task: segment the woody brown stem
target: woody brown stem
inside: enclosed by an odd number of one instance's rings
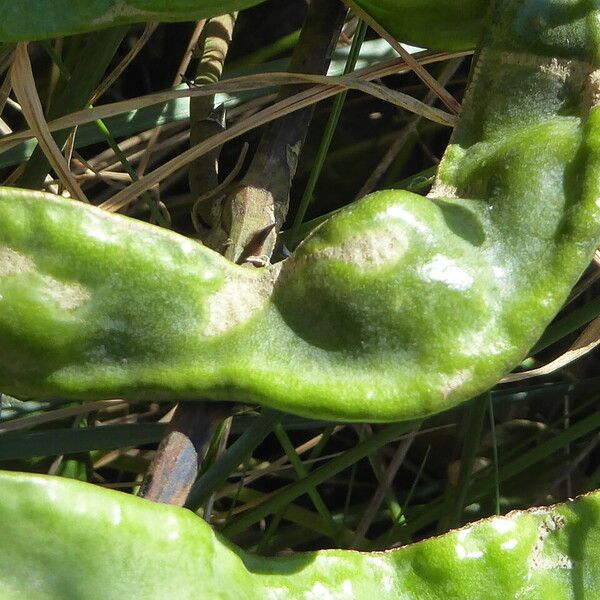
[[[238,189],[228,197],[223,208],[222,223],[228,239],[224,255],[238,264],[258,232],[271,228],[262,245],[260,254],[267,258],[272,254],[279,231],[287,215],[291,184],[296,172],[298,161],[314,110],[314,105],[292,113],[271,123],[266,127],[252,162]],[[326,73],[343,25],[346,9],[339,0],[318,0],[311,3],[299,40],[291,60],[289,71],[319,74]],[[301,91],[302,86],[286,86],[280,95],[280,100]]]
[[[220,217],[210,225],[221,226],[227,237],[227,242],[221,249],[226,257],[235,262],[248,262],[251,266],[254,255],[271,255],[278,232],[287,214],[291,184],[314,109],[310,107],[291,114],[267,126],[250,167],[237,191],[227,199]],[[196,476],[207,445],[223,413],[214,412],[214,406],[204,402],[178,405],[167,434],[161,443],[141,489],[141,496],[160,502],[183,505]],[[326,73],[334,49],[340,34],[346,10],[339,0],[316,0],[310,5],[299,42],[294,51],[290,68],[290,72]],[[216,155],[205,155],[201,169],[196,164],[191,181],[191,187],[196,195],[216,186]],[[195,122],[196,142],[202,137],[202,122],[210,129],[210,104],[196,105],[196,116],[204,116]],[[283,90],[280,97],[286,97],[297,92],[299,87],[290,87]],[[223,45],[216,44],[216,51],[224,59]],[[204,52],[203,56],[215,57],[214,51]],[[221,26],[216,29],[221,33],[228,30]],[[206,217],[213,221],[213,213],[207,213]],[[209,31],[210,21],[205,28]]]
[[[217,426],[226,414],[225,410],[218,405],[200,402],[179,404],[175,411],[167,433],[161,442],[139,492],[145,498],[158,502],[183,506],[202,463],[208,445]]]
[[[218,405],[202,401],[179,404],[176,408],[168,429],[150,466],[140,490],[140,495],[152,501],[183,506],[205,456],[207,448],[219,424],[227,415],[227,410]],[[194,50],[194,55],[200,59],[194,84],[199,85],[219,81],[232,36],[236,15],[229,14],[212,19],[205,23]],[[215,124],[211,117],[214,106],[214,96],[206,96],[191,100],[191,144],[199,143],[215,133]],[[218,183],[218,173],[217,162],[220,148],[202,157],[190,167],[190,185],[192,192],[199,195],[213,189]]]

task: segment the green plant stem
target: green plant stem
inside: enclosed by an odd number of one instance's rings
[[[299,480],[305,479],[310,472],[301,461],[289,437],[279,422],[274,428],[274,432],[298,476]],[[321,497],[316,488],[312,488],[307,492],[317,511],[329,527],[329,536],[335,541],[336,545],[340,545],[340,533],[339,529],[335,523],[331,514]]]
[[[394,520],[400,519],[402,514],[402,507],[390,486],[385,484],[387,465],[386,465],[380,452],[376,452],[369,455],[368,459],[379,485],[379,489],[385,490],[385,498],[390,516]],[[367,435],[372,435],[372,431],[369,426],[358,427],[359,436],[361,441],[365,439]],[[355,543],[359,540],[354,540],[350,547],[355,547]]]
[[[460,464],[458,480],[456,487],[449,484],[447,498],[447,510],[438,527],[438,531],[443,531],[458,526],[461,522],[467,496],[469,485],[472,479],[476,456],[479,449],[485,414],[489,400],[489,394],[484,394],[471,401],[468,412]]]
[[[257,553],[261,554],[265,554],[268,546],[272,539],[276,534],[283,519],[288,513],[288,507],[282,507],[273,517],[266,532],[262,537],[257,547]],[[318,443],[311,451],[308,458],[308,464],[302,464],[305,471],[305,475],[309,473],[312,469],[312,462],[321,455],[328,441],[335,430],[335,426],[329,425],[322,434]],[[282,431],[286,431],[285,427],[282,426]],[[326,531],[325,535],[331,536]],[[335,527],[334,531],[338,531],[337,527]],[[334,527],[336,522],[333,518]],[[280,421],[279,425],[283,425]]]
[[[498,470],[499,468],[498,451],[495,420],[493,403],[490,394],[488,400],[488,411],[490,426],[492,449],[492,465],[494,477],[494,490],[495,512],[498,516],[500,513],[500,493],[499,474]]]

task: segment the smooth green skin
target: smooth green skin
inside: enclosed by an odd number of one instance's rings
[[[31,41],[84,33],[119,25],[152,21],[171,22],[203,19],[244,9],[257,4],[263,0],[13,0],[0,0],[0,42]]]
[[[309,417],[359,421],[400,421],[442,411],[491,387],[523,358],[561,306],[600,242],[600,111],[590,106],[598,85],[592,73],[598,64],[599,12],[585,0],[503,0],[495,6],[461,121],[441,165],[438,181],[429,199],[401,191],[378,192],[341,212],[316,230],[285,263],[257,271],[237,266],[185,237],[86,206],[25,191],[3,189],[0,197],[0,390],[20,398],[107,398],[184,400],[221,399],[253,402]],[[544,17],[553,12],[564,17],[560,28]]]
[[[430,49],[447,50],[466,50],[475,48],[481,37],[487,12],[492,0],[353,0],[359,6],[399,40]]]
[[[600,493],[593,493],[567,504],[511,513],[505,517],[494,517],[438,537],[392,551],[372,553],[337,550],[298,554],[284,558],[263,558],[250,555],[222,540],[203,520],[187,510],[156,503],[73,480],[38,475],[0,472],[0,600],[165,600],[370,600],[527,599],[553,600],[595,598],[600,596]]]
[[[206,18],[246,8],[258,4],[264,0],[171,0],[167,3],[157,0],[0,0],[0,42],[31,41],[84,33],[118,25],[151,21],[173,22]],[[433,49],[448,50],[473,49],[480,39],[486,13],[491,0],[355,0],[358,5],[401,41]],[[32,18],[32,15],[43,15],[43,18]]]
[[[118,25],[151,21],[171,22],[202,19],[247,8],[263,1],[257,0],[137,0],[0,0],[0,42],[30,41],[83,33]],[[490,0],[356,0],[357,4],[400,40],[433,49],[450,50],[473,49],[479,40]],[[43,18],[32,18],[41,14]]]

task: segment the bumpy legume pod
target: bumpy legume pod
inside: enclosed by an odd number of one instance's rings
[[[281,559],[251,556],[223,541],[201,518],[186,510],[156,503],[71,480],[28,474],[0,473],[0,600],[109,600],[113,599],[168,600],[303,600],[314,599],[357,600],[411,600],[484,599],[559,600],[600,597],[600,493],[590,494],[567,504],[537,509],[484,520],[448,534],[393,551],[373,553],[334,550],[299,554]]]
[[[491,0],[355,0],[356,4],[369,14],[399,40],[432,49],[449,50],[472,49],[477,45],[482,33],[485,19]]]
[[[18,397],[213,399],[248,400],[309,416],[378,421],[407,419],[443,410],[491,386],[522,358],[560,307],[600,240],[599,205],[598,18],[600,11],[583,0],[534,3],[524,0],[501,0],[495,7],[461,122],[441,166],[438,181],[429,199],[397,190],[374,194],[323,224],[285,263],[256,271],[238,267],[186,238],[79,204],[22,191],[2,190],[0,203],[0,390]],[[548,4],[564,10],[564,25],[550,28],[542,17]]]
[[[180,400],[204,398],[250,401],[298,414],[331,419],[382,421],[408,419],[444,410],[490,387],[525,355],[562,304],[600,241],[600,145],[599,9],[584,0],[498,0],[479,57],[461,122],[439,170],[438,181],[428,199],[402,191],[379,192],[346,209],[316,230],[285,263],[258,270],[241,268],[182,236],[79,204],[25,191],[3,189],[0,198],[0,391],[22,398],[56,396],[78,399],[114,397]],[[543,17],[550,8],[564,17],[559,28]]]
[[[263,0],[171,0],[167,2],[160,0],[0,0],[0,42],[29,41],[83,33],[119,25],[149,21],[171,22],[201,19],[243,9],[259,3]]]

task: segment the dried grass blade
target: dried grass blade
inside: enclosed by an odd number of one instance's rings
[[[75,112],[47,123],[51,132],[74,127],[100,119],[104,119],[182,98],[258,89],[280,85],[314,82],[315,77],[320,77],[320,83],[327,84],[319,88],[315,88],[313,92],[318,93],[326,87],[330,87],[330,93],[325,98],[339,93],[340,89],[347,88],[346,82],[347,76],[333,77],[283,73],[272,73],[267,74],[243,76],[215,84],[206,85],[202,87],[182,90],[168,90]],[[410,69],[402,59],[393,59],[371,67],[355,71],[349,78],[356,81],[369,81],[395,74],[407,73]],[[5,151],[36,135],[31,129],[22,131],[0,139],[0,151]],[[456,57],[468,56],[473,52],[462,52],[446,53],[437,52],[424,54],[418,61],[422,64],[430,64]]]
[[[513,373],[506,376],[501,380],[501,383],[506,383],[524,380],[550,374],[575,361],[595,349],[600,343],[600,317],[596,317],[586,328],[573,344],[570,349],[563,354],[544,366],[521,373]]]
[[[52,136],[47,124],[35,84],[28,52],[27,43],[23,42],[17,45],[15,56],[11,71],[12,85],[25,117],[49,162],[57,174],[59,178],[72,197],[83,202],[89,202],[72,173],[66,161]]]

